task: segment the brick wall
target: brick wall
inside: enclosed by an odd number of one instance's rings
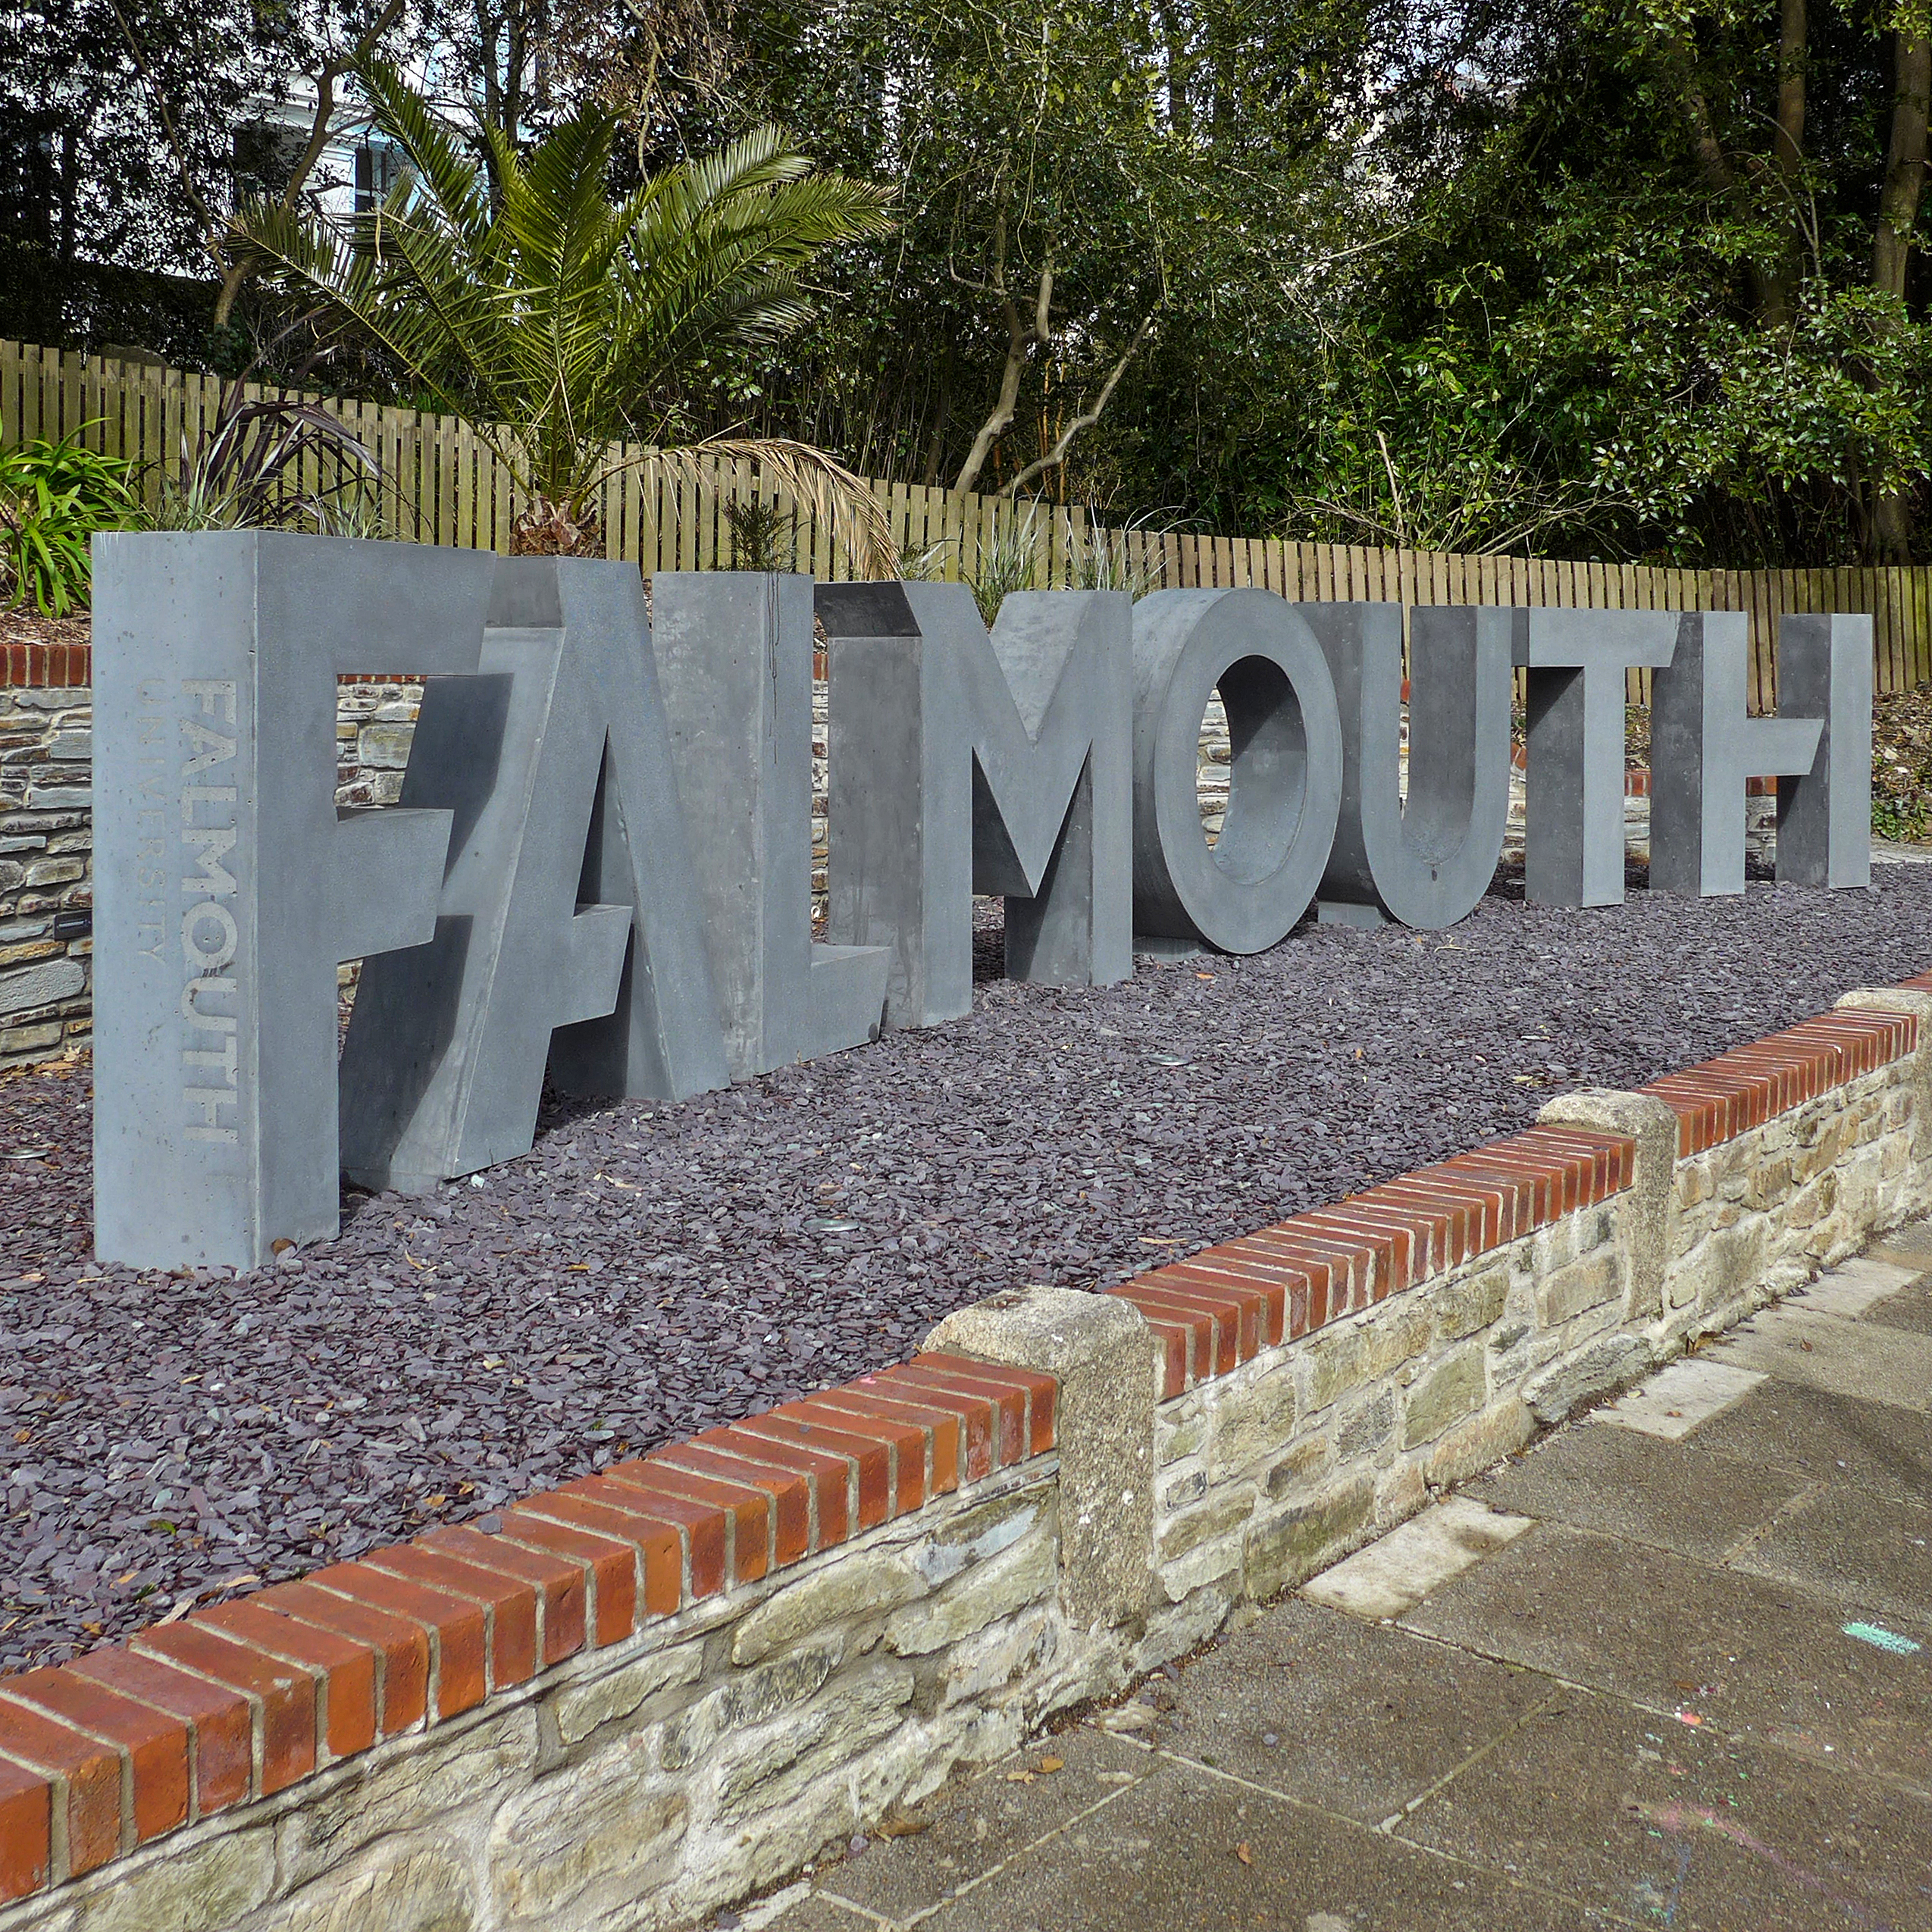
[[[0,1680],[0,1932],[193,1926],[200,1932],[498,1932],[604,1924],[671,1928],[748,1896],[968,1765],[1005,1753],[1052,1712],[1113,1692],[1411,1513],[1452,1482],[1932,1204],[1932,975],[1905,988],[1849,994],[1838,1010],[1636,1094],[1566,1094],[1530,1131],[1148,1273],[1108,1294],[1012,1290],[947,1318],[913,1361],[532,1497],[472,1528],[448,1529],[169,1624],[61,1667]]]

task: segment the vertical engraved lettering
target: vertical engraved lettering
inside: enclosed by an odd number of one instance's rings
[[[215,727],[236,724],[237,685],[233,679],[182,680],[182,691],[193,708],[178,721],[185,756],[177,775],[182,860],[179,875],[184,900],[178,926],[186,977],[179,1005],[185,1025],[180,1056],[187,1141],[226,1144],[237,1143],[240,1099],[238,1016],[217,1010],[212,1001],[236,1002],[238,981],[233,971],[242,938],[234,914],[224,902],[236,896],[237,787],[194,781],[236,756],[237,735]],[[142,888],[163,885],[167,868],[159,865],[140,868]],[[142,841],[139,856],[160,860],[163,841]],[[197,823],[201,815],[217,822]]]

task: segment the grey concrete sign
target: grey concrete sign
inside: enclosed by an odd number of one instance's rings
[[[1824,722],[1818,717],[1752,718],[1746,711],[1749,654],[1748,618],[1741,612],[1713,612],[1683,615],[1674,656],[1655,676],[1652,700],[1652,781],[1650,884],[1652,889],[1691,897],[1737,894],[1744,891],[1746,779],[1752,776],[1809,773],[1818,749]]]
[[[1625,851],[1624,813],[1626,731],[1626,672],[1631,669],[1667,666],[1677,645],[1679,613],[1533,609],[1514,612],[1514,662],[1527,670],[1526,897],[1533,903],[1577,907],[1620,903],[1624,897]]]
[[[1326,863],[1340,810],[1344,762],[1340,724],[1330,672],[1305,611],[1262,589],[1242,589],[1161,591],[1142,599],[1135,609],[1134,883],[1135,933],[1158,940],[1199,941],[1230,953],[1258,952],[1279,941],[1308,908]],[[1198,791],[1198,744],[1208,699],[1218,687],[1228,721],[1231,745],[1230,794],[1220,836],[1210,847],[1201,828]]]
[[[113,534],[96,540],[96,1242],[101,1260],[142,1267],[258,1266],[275,1247],[333,1235],[338,1226],[337,963],[423,944],[433,936],[451,820],[447,809],[336,812],[336,675],[406,664],[446,673],[476,670],[494,560],[484,553],[258,532]]]
[[[829,944],[814,944],[810,917],[813,585],[788,575],[659,573],[650,618],[631,567],[266,533],[113,534],[96,542],[96,1248],[102,1260],[141,1266],[260,1266],[281,1246],[333,1233],[342,1171],[372,1187],[421,1190],[528,1150],[546,1072],[567,1091],[672,1100],[969,1010],[973,893],[1005,895],[1008,975],[1057,985],[1108,985],[1131,972],[1132,950],[1258,951],[1281,940],[1322,890],[1323,917],[1442,927],[1470,910],[1492,875],[1507,810],[1508,665],[1528,674],[1528,894],[1546,904],[1607,904],[1623,895],[1625,674],[1654,669],[1652,884],[1695,895],[1742,889],[1746,781],[1778,775],[1780,879],[1842,887],[1868,881],[1871,625],[1862,616],[1786,616],[1780,631],[1780,715],[1746,715],[1746,624],[1739,614],[1419,609],[1411,618],[1408,787],[1401,777],[1401,613],[1392,605],[1292,606],[1262,590],[1015,594],[989,634],[960,585],[828,585],[819,594],[831,659]],[[396,808],[336,811],[336,678],[352,670],[409,671],[428,679]],[[1229,722],[1231,790],[1218,839],[1202,831],[1198,737],[1217,689]],[[350,960],[362,975],[337,1066],[336,966]]]
[[[498,562],[478,676],[431,679],[425,688],[401,803],[443,809],[456,822],[433,941],[365,962],[342,1057],[340,1111],[343,1170],[368,1187],[414,1191],[515,1157],[531,1147],[546,1063],[567,1091],[674,1099],[725,1084],[725,1060],[693,874],[668,756],[665,714],[648,652],[641,582],[626,564],[528,559]]]
[[[1502,609],[1417,607],[1411,610],[1407,803],[1401,798],[1402,623],[1399,606],[1363,603],[1297,606],[1320,639],[1334,680],[1345,758],[1342,810],[1321,888],[1324,922],[1360,924],[1387,918],[1413,927],[1439,930],[1467,916],[1489,888],[1501,853],[1508,817],[1512,612]]]
[[[820,585],[816,606],[827,634],[829,686],[828,938],[844,944],[885,945],[892,953],[886,1006],[889,1025],[927,1025],[965,1013],[971,1004],[973,894],[1004,894],[1007,977],[1060,985],[1103,985],[1132,973],[1132,605],[1121,593],[1022,593],[1007,597],[990,636],[965,585],[915,583]]]
[[[1869,615],[1786,614],[1780,619],[1777,643],[1780,715],[1821,720],[1823,727],[1815,759],[1808,772],[1780,776],[1777,804],[1777,874],[1779,881],[1834,888],[1869,885],[1874,651],[1872,620]]]
[[[808,578],[775,574],[659,571],[653,577],[653,615],[650,642],[668,714],[670,746],[696,876],[731,1076],[737,1079],[875,1039],[882,1025],[891,953],[884,946],[814,944],[810,930],[813,585]]]

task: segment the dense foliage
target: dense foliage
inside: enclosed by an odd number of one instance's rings
[[[430,78],[498,202],[508,164],[586,106],[609,117],[609,194],[772,123],[819,163],[890,191],[894,229],[819,258],[816,324],[772,342],[715,338],[652,393],[666,434],[790,436],[825,446],[865,473],[1067,500],[1234,532],[1736,565],[1903,561],[1932,554],[1925,514],[1932,442],[1932,341],[1917,235],[1932,59],[1922,8],[1796,0],[327,0],[235,11],[152,0],[0,0],[0,216],[17,245],[97,261],[180,268],[197,249],[219,265],[230,328],[254,312],[221,212],[246,157],[229,135],[249,98],[309,99],[378,46]],[[265,186],[293,218],[313,186],[291,168]],[[412,390],[411,368],[377,354],[355,377]]]
[[[235,222],[236,255],[321,329],[390,359],[448,412],[465,415],[510,473],[523,499],[512,547],[531,553],[603,554],[595,499],[618,439],[658,444],[684,370],[712,343],[767,344],[796,328],[809,313],[800,276],[825,246],[878,233],[885,224],[880,191],[813,168],[775,127],[756,127],[702,160],[663,166],[613,205],[606,193],[615,124],[594,105],[580,106],[524,155],[496,129],[486,130],[488,170],[474,168],[456,132],[393,69],[371,62],[359,74],[380,128],[408,155],[410,171],[368,214],[335,222],[263,197],[246,203]],[[886,568],[890,545],[871,494],[821,454],[790,441],[732,443],[728,453],[756,456],[803,496],[838,484],[841,501],[860,510]]]
[[[130,488],[128,463],[90,451],[74,435],[58,440],[35,439],[0,451],[0,600],[16,604],[31,601],[45,615],[59,617],[89,606],[91,590],[91,539],[98,531],[126,528],[140,521],[139,505]]]

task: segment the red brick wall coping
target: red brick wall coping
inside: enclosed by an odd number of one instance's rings
[[[0,649],[0,689],[76,688],[91,684],[91,647],[86,644],[10,641]]]
[[[1048,1375],[933,1352],[530,1497],[501,1512],[499,1531],[449,1526],[161,1625],[61,1665],[0,1679],[0,1899],[17,1899],[85,1873],[196,1818],[279,1790],[387,1736],[443,1722],[577,1653],[621,1642],[656,1620],[757,1580],[973,1481],[1055,1448],[1057,1386]],[[1631,1182],[1636,1144],[1617,1135],[1539,1126],[1152,1270],[1110,1291],[1141,1307],[1163,1345],[1167,1397],[1616,1193]],[[1650,1085],[1678,1115],[1680,1157],[1692,1154],[1915,1050],[1918,1023],[1911,1014],[1840,1010]],[[1932,992],[1932,973],[1906,985]]]

